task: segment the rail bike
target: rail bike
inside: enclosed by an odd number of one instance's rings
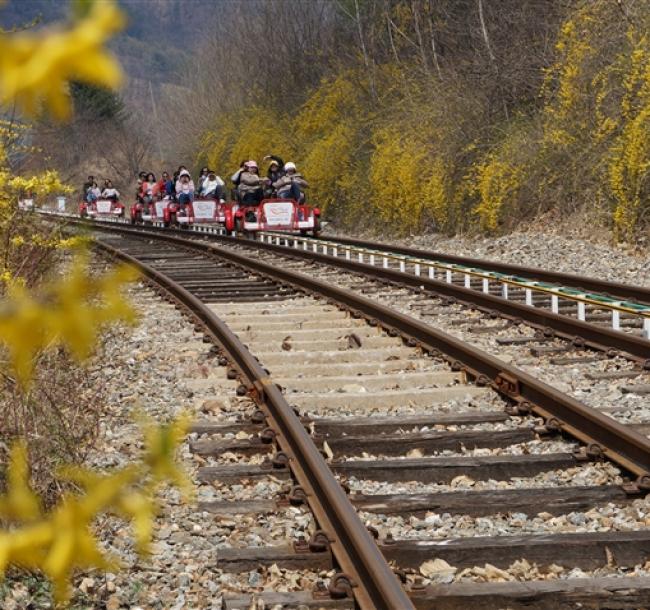
[[[261,201],[259,205],[245,206],[238,204],[233,204],[234,216],[234,226],[232,230],[245,235],[267,230],[286,232],[299,232],[303,234],[312,233],[315,237],[319,235],[321,229],[320,214],[319,208],[306,204],[300,203],[292,199],[269,198]]]
[[[79,215],[83,218],[97,219],[102,218],[123,218],[125,215],[125,207],[120,201],[116,201],[109,199],[97,199],[99,200],[89,202],[83,201],[79,203]]]
[[[138,224],[160,222],[166,227],[175,226],[186,228],[196,225],[223,225],[229,230],[233,230],[234,224],[232,205],[212,198],[205,198],[195,199],[192,203],[182,205],[168,197],[149,203],[136,202],[131,209],[131,224]]]
[[[138,201],[131,206],[130,211],[130,216],[131,224],[142,224],[146,223],[150,224],[154,222],[164,222],[165,216],[168,215],[167,208],[172,202],[168,196],[164,198],[147,203],[142,201]]]
[[[177,215],[177,221],[180,226],[184,224],[188,226],[201,225],[220,225],[231,231],[234,229],[234,217],[233,204],[224,202],[213,198],[198,198],[185,206],[184,213]]]

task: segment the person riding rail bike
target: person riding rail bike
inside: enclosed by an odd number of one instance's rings
[[[154,202],[157,197],[159,191],[159,187],[154,174],[150,172],[146,176],[141,186],[141,192],[140,197],[147,210]]]
[[[180,206],[184,208],[189,204],[191,204],[194,198],[195,189],[194,184],[187,170],[180,170],[179,179],[177,180],[175,190],[176,194],[176,198]]]
[[[282,199],[289,198],[294,200],[299,203],[304,203],[305,200],[304,189],[308,187],[308,182],[303,178],[301,174],[297,172],[295,163],[291,162],[287,162],[284,166],[285,174],[272,184],[276,190],[277,197]]]
[[[107,179],[104,183],[104,188],[101,194],[101,198],[112,201],[114,203],[119,200],[120,194],[118,190],[114,188],[111,180]]]
[[[199,191],[199,197],[213,198],[218,200],[223,203],[225,202],[225,182],[213,171],[209,170],[206,179],[201,184]]]

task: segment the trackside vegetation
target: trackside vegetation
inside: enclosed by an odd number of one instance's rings
[[[240,67],[248,48],[247,32],[239,32],[227,54],[208,44],[203,62],[218,62],[221,71],[234,70],[228,80],[229,93],[214,106],[193,140],[197,162],[220,168],[237,168],[241,160],[279,151],[297,161],[312,185],[311,196],[331,217],[351,226],[373,224],[401,234],[433,228],[451,233],[461,231],[503,232],[550,211],[563,215],[587,209],[596,223],[610,228],[615,239],[632,241],[650,228],[650,2],[595,0],[560,2],[390,0],[386,2],[351,0],[337,3],[296,3],[295,14],[303,31],[318,21],[321,29],[312,47],[300,50],[298,26],[286,21],[289,31],[283,45],[262,46],[261,74]],[[268,2],[246,20],[281,18],[281,2]],[[302,70],[301,64],[315,60],[319,74]],[[277,80],[274,88],[268,72]]]

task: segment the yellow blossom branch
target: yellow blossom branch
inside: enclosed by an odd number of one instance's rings
[[[112,0],[94,1],[85,16],[78,20],[73,28],[66,30],[54,27],[38,32],[0,33],[0,104],[16,103],[26,115],[36,116],[44,104],[57,119],[64,119],[70,115],[71,107],[68,84],[72,79],[110,88],[118,87],[122,81],[122,72],[116,60],[104,50],[103,46],[110,37],[121,30],[125,24],[125,16]]]
[[[129,266],[119,266],[102,276],[94,277],[87,274],[88,260],[86,254],[80,253],[77,257],[69,274],[64,280],[48,285],[37,295],[31,294],[19,283],[9,283],[9,297],[4,303],[0,303],[0,342],[7,346],[17,378],[24,385],[28,385],[32,375],[35,356],[44,349],[56,345],[65,345],[78,360],[88,357],[94,346],[101,327],[107,323],[117,321],[133,323],[135,319],[135,312],[121,294],[121,287],[137,278],[137,272]]]
[[[41,513],[39,499],[29,486],[26,449],[21,444],[13,448],[7,472],[8,488],[5,498],[0,498],[0,515],[14,520],[19,525],[10,531],[0,532],[0,577],[11,565],[41,570],[52,581],[55,599],[62,603],[70,597],[69,580],[74,571],[79,568],[117,569],[120,565],[116,558],[102,551],[92,528],[93,523],[100,514],[111,512],[132,521],[137,549],[140,554],[146,553],[152,536],[154,517],[157,509],[154,497],[159,487],[167,482],[187,488],[189,484],[186,476],[174,462],[175,454],[189,427],[189,416],[183,415],[168,424],[156,427],[149,423],[145,429],[145,453],[141,461],[109,474],[99,474],[85,468],[68,468],[61,471],[65,477],[78,483],[84,490],[83,494],[65,494],[57,506],[45,515]]]

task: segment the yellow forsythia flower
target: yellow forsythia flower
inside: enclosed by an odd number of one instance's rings
[[[108,512],[115,513],[132,521],[138,552],[145,553],[152,536],[154,518],[157,508],[154,496],[160,484],[166,482],[187,481],[186,476],[173,462],[175,453],[187,430],[188,417],[183,415],[179,419],[157,429],[150,427],[146,432],[146,451],[142,460],[109,474],[99,474],[84,468],[61,469],[65,477],[78,483],[84,489],[83,494],[66,494],[58,505],[46,514],[42,514],[36,497],[28,486],[26,452],[21,444],[12,450],[8,472],[8,488],[6,498],[0,498],[0,507],[12,506],[14,520],[25,524],[11,531],[0,532],[0,578],[11,564],[41,571],[52,581],[55,601],[64,602],[70,597],[69,579],[76,568],[114,570],[120,568],[117,559],[102,550],[100,543],[93,530],[93,523],[98,516]]]
[[[153,420],[141,418],[145,439],[145,448],[149,467],[154,481],[170,481],[187,495],[192,487],[183,470],[179,468],[174,461],[172,448],[177,446],[187,434],[191,420],[189,414],[183,414],[170,423],[157,426]]]
[[[88,261],[84,255],[78,255],[71,272],[66,279],[46,287],[41,294],[34,296],[23,287],[13,282],[9,286],[10,298],[0,305],[0,341],[6,344],[10,353],[13,367],[20,382],[24,385],[28,384],[33,370],[33,361],[38,352],[54,344],[66,345],[74,356],[80,360],[88,356],[93,348],[102,325],[114,321],[134,322],[135,312],[121,294],[121,289],[125,283],[132,281],[137,277],[137,272],[130,267],[120,266],[100,277],[91,277],[87,271]]]
[[[9,34],[0,34],[0,103],[7,104],[14,102],[27,114],[34,116],[39,112],[41,99],[54,116],[60,119],[69,116],[71,107],[67,84],[72,79],[111,88],[119,86],[122,80],[122,73],[118,63],[103,48],[104,43],[114,34],[122,29],[125,23],[124,15],[112,0],[94,1],[86,15],[70,30],[52,28],[41,32],[25,32]]]
[[[9,519],[19,519],[23,521],[31,521],[41,516],[41,507],[39,499],[29,487],[29,476],[27,462],[27,449],[24,443],[17,443],[12,447],[7,475],[8,491],[6,496],[0,499],[0,515]]]

